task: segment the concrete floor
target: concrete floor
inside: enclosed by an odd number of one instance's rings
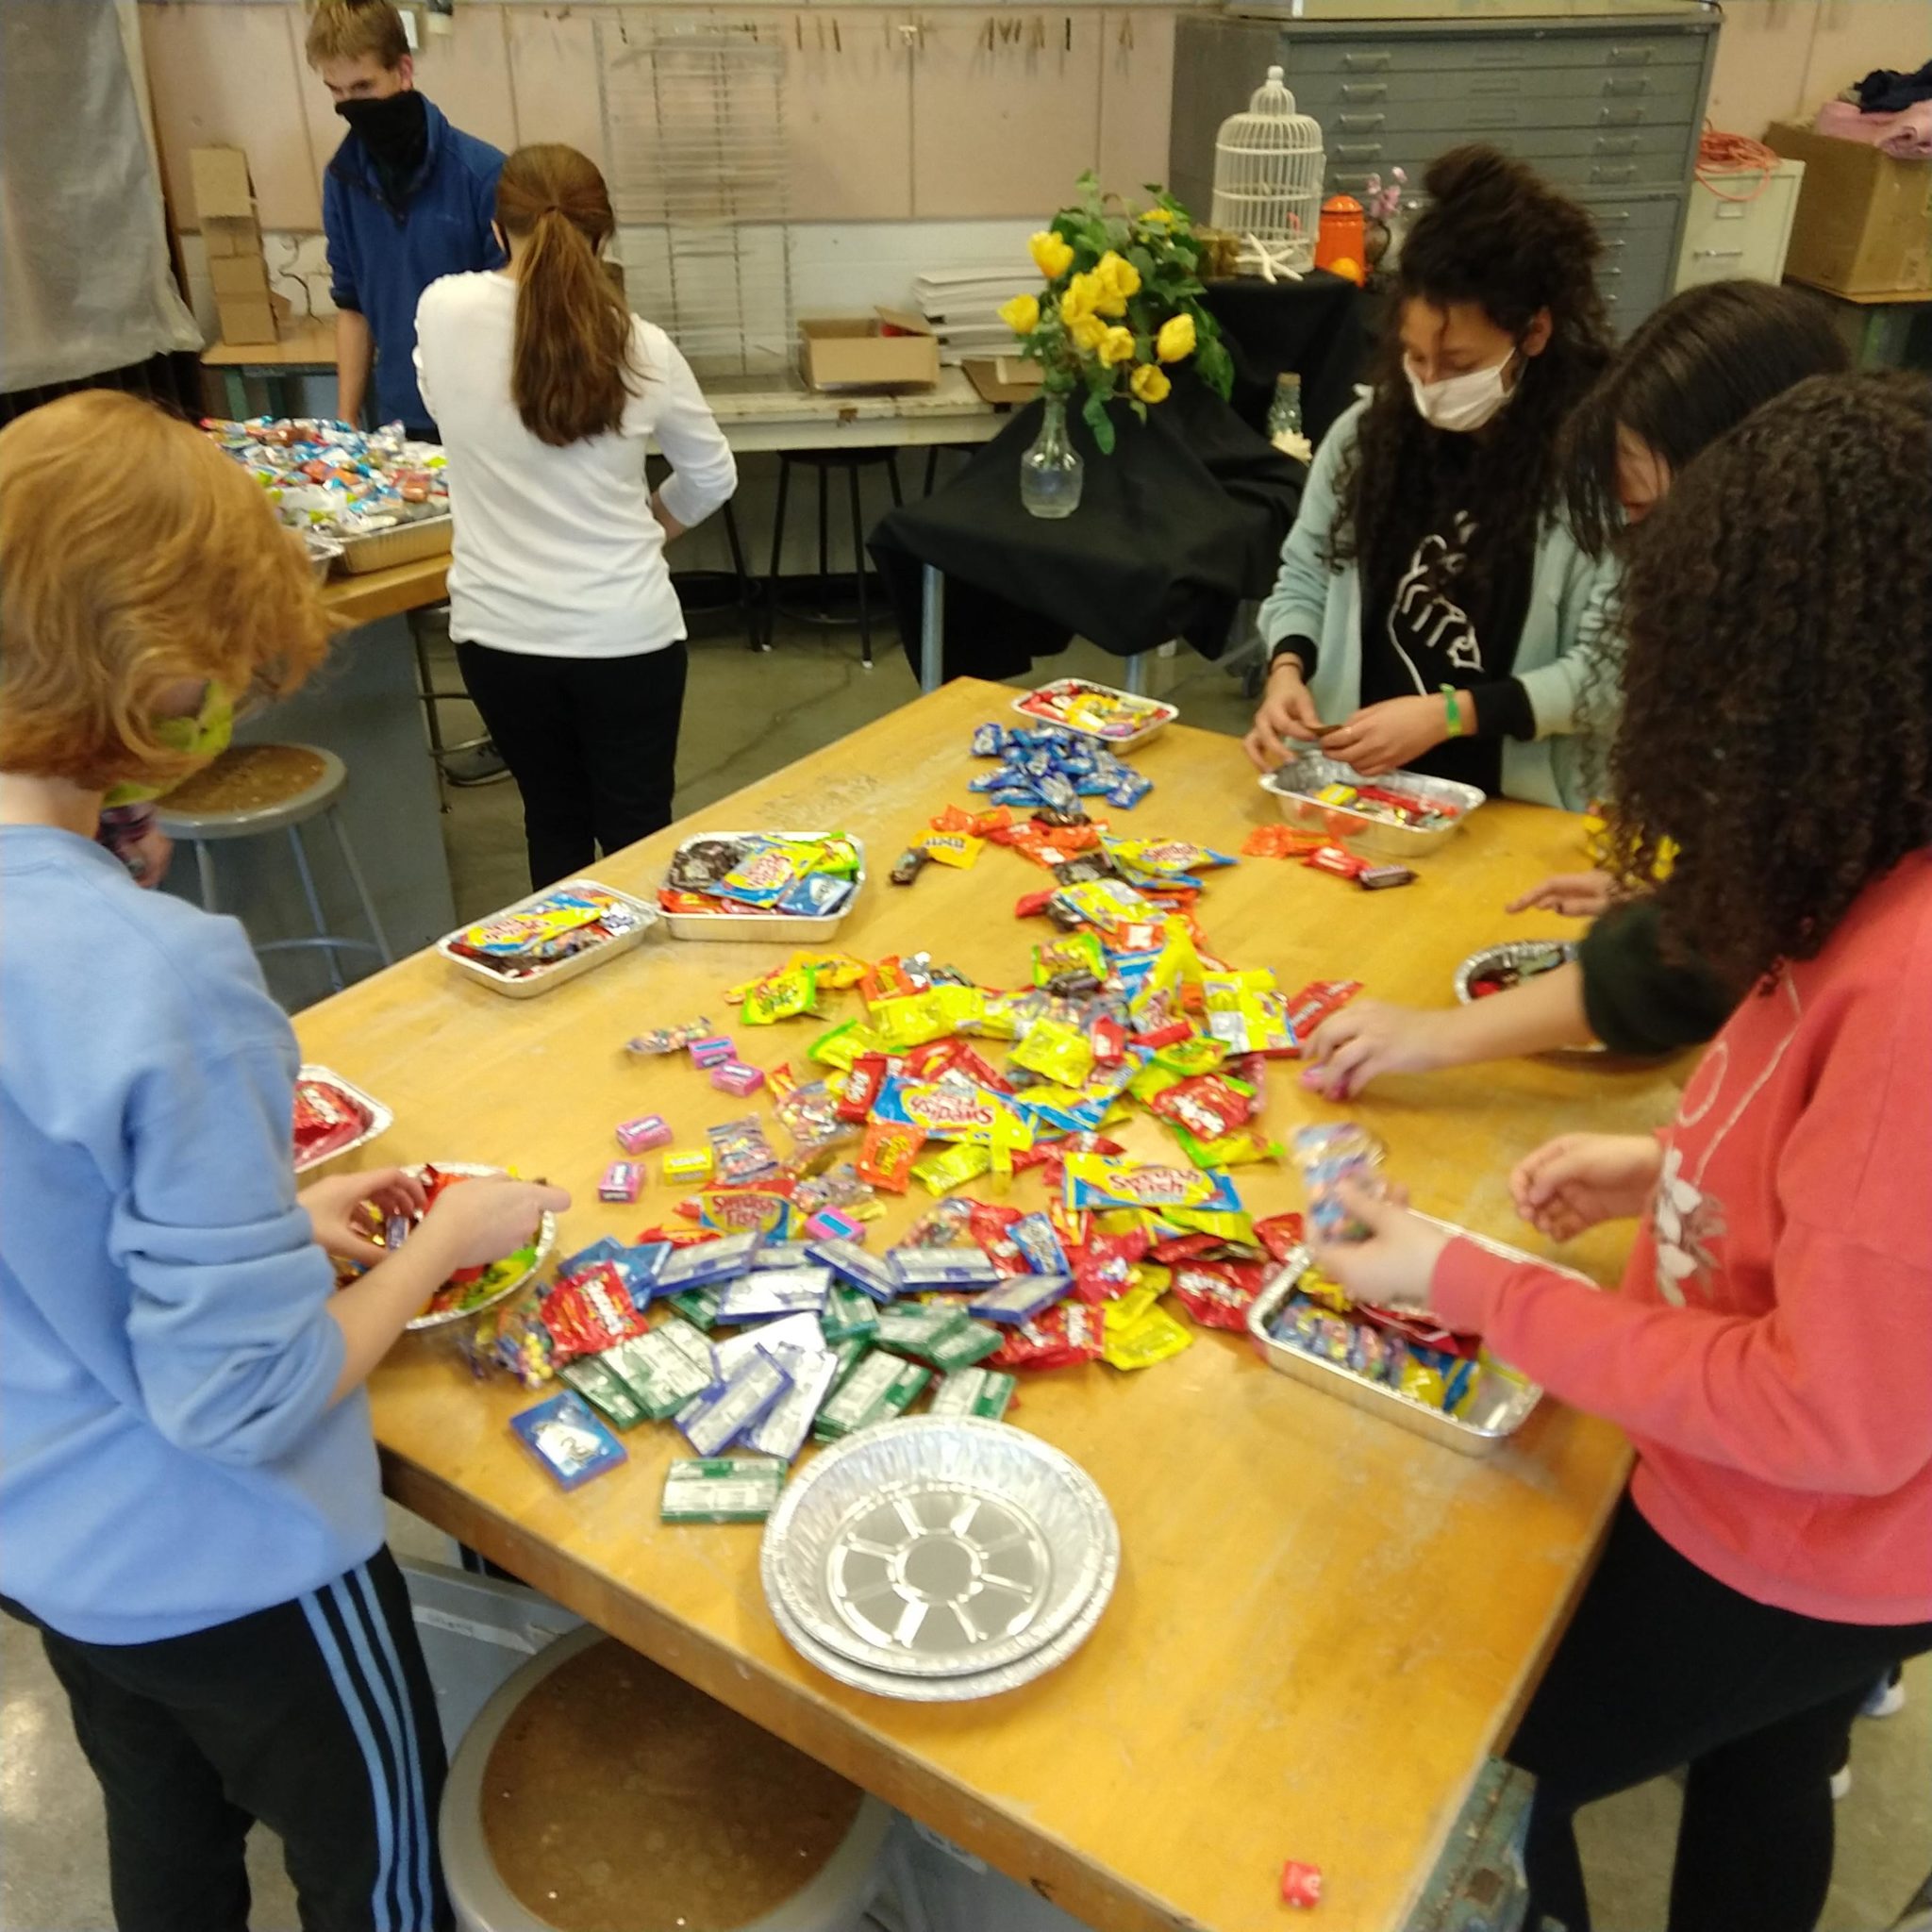
[[[855,636],[839,632],[782,632],[775,652],[755,656],[725,635],[696,641],[679,758],[678,814],[694,811],[917,695],[903,655],[881,640],[877,667],[862,670]],[[105,1932],[109,1925],[99,1797],[74,1740],[63,1701],[31,1631],[0,1618],[0,1932]],[[1857,1726],[1854,1790],[1840,1808],[1837,1874],[1823,1932],[1883,1932],[1932,1867],[1932,1658],[1920,1658],[1907,1672],[1908,1704],[1900,1716]],[[1600,1932],[1658,1932],[1665,1921],[1669,1856],[1680,1800],[1677,1785],[1664,1778],[1586,1811],[1580,1826]],[[518,799],[511,784],[452,791],[444,823],[458,916],[475,918],[527,891]],[[1237,679],[1187,655],[1156,667],[1155,690],[1181,704],[1191,724],[1240,734],[1250,713]],[[258,1830],[251,1844],[258,1932],[295,1932],[295,1907],[272,1838]],[[1084,645],[1040,664],[1036,683],[1067,673],[1109,677],[1119,663]],[[428,1526],[391,1508],[391,1540],[401,1555],[442,1556],[447,1544]],[[451,716],[446,724],[452,741],[475,729],[471,720]]]

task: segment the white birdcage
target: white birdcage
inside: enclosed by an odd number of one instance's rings
[[[1297,112],[1294,97],[1284,84],[1281,66],[1269,66],[1265,84],[1252,94],[1248,110],[1224,119],[1217,136],[1211,225],[1241,238],[1241,266],[1272,279],[1277,274],[1298,275],[1312,267],[1324,167],[1322,128],[1313,117]]]

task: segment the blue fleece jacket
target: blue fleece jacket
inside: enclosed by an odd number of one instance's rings
[[[419,433],[433,426],[417,384],[414,364],[416,310],[428,285],[447,275],[500,268],[507,259],[492,233],[496,186],[505,158],[499,149],[454,127],[433,103],[425,100],[426,153],[399,207],[391,205],[362,140],[352,132],[344,138],[324,174],[323,216],[331,276],[331,298],[337,308],[363,313],[369,325],[375,350],[374,393],[379,422],[401,421]]]
[[[359,1391],[330,1408],[344,1342],[327,1309],[333,1273],[296,1198],[290,1154],[295,1039],[266,990],[240,925],[135,885],[116,858],[86,839],[52,828],[0,825],[0,1591],[78,1641],[125,1644],[180,1635],[275,1605],[317,1588],[375,1553],[384,1530],[367,1400]]]

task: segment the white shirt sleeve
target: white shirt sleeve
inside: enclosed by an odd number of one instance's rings
[[[684,357],[661,331],[652,330],[647,338],[640,330],[640,349],[647,374],[641,404],[649,411],[654,440],[674,469],[658,491],[665,508],[682,526],[692,527],[721,508],[735,492],[737,474],[734,457]]]
[[[423,347],[426,323],[430,320],[432,300],[439,284],[434,282],[423,291],[416,314],[414,345],[412,349],[412,358],[419,391],[431,421],[435,419],[438,410],[432,399],[429,376]]]

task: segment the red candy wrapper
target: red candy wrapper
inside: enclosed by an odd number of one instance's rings
[[[1305,866],[1348,879],[1357,879],[1372,863],[1348,852],[1342,846],[1324,845],[1312,852],[1302,861]]]
[[[1190,1262],[1174,1268],[1170,1289],[1194,1321],[1202,1326],[1240,1332],[1245,1328],[1248,1308],[1260,1291],[1267,1271],[1262,1263]]]
[[[1103,1329],[1100,1314],[1077,1303],[1061,1303],[1033,1320],[1014,1326],[999,1349],[981,1365],[1002,1371],[1052,1369],[1101,1358]]]
[[[611,1262],[597,1262],[555,1286],[542,1302],[541,1316],[555,1343],[556,1358],[559,1361],[599,1352],[645,1332],[646,1319],[636,1309],[625,1281]]]
[[[1253,1230],[1272,1258],[1278,1264],[1286,1262],[1291,1251],[1304,1245],[1305,1232],[1303,1218],[1298,1212],[1287,1212],[1255,1222]]]
[[[1257,1095],[1242,1091],[1220,1074],[1210,1074],[1187,1077],[1154,1093],[1147,1103],[1150,1111],[1204,1140],[1217,1141],[1243,1126],[1257,1110]]]
[[[1280,1882],[1281,1896],[1288,1905],[1299,1908],[1312,1908],[1322,1902],[1323,1875],[1320,1867],[1291,1859],[1284,1863]]]
[[[1362,991],[1362,982],[1348,980],[1311,982],[1293,995],[1289,1004],[1288,1016],[1297,1047],[1331,1014]]]

